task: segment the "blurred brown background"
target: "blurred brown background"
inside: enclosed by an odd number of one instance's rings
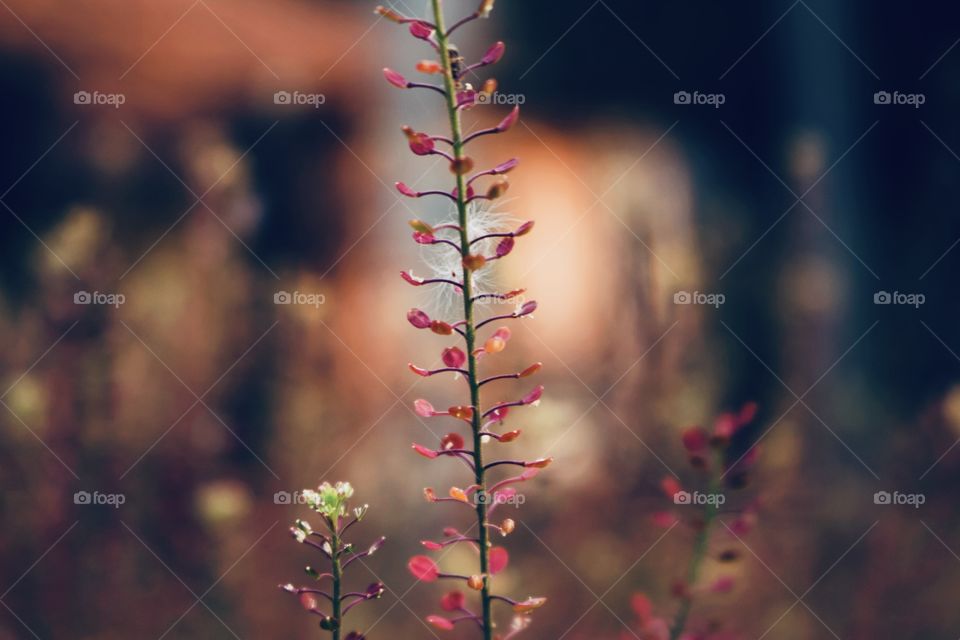
[[[510,540],[511,568],[497,583],[513,595],[548,594],[529,638],[631,638],[630,594],[647,591],[665,615],[674,609],[669,586],[684,573],[692,536],[679,527],[665,536],[650,517],[667,506],[656,485],[671,472],[694,484],[677,438],[680,428],[756,399],[761,418],[738,446],[761,440],[762,464],[743,501],[759,495],[764,508],[737,565],[734,593],[708,597],[694,609],[697,629],[714,617],[743,638],[955,638],[960,635],[957,485],[960,402],[955,253],[960,136],[956,115],[960,25],[955,9],[924,2],[908,11],[893,2],[706,3],[500,1],[492,19],[457,36],[462,51],[476,58],[495,38],[507,41],[507,56],[497,73],[502,91],[523,95],[523,120],[509,135],[477,146],[480,164],[521,156],[506,208],[538,224],[499,271],[505,288],[524,286],[541,305],[535,319],[518,325],[503,363],[545,362],[542,406],[514,418],[525,434],[516,451],[557,460],[529,489]],[[441,132],[444,116],[432,96],[392,90],[379,75],[383,65],[406,70],[427,53],[360,0],[81,1],[1,0],[0,23],[3,152],[0,156],[0,359],[3,365],[0,417],[0,638],[318,638],[315,623],[275,585],[299,579],[310,557],[284,530],[304,509],[275,503],[275,493],[348,478],[372,513],[356,533],[362,543],[384,533],[389,543],[354,580],[386,582],[385,600],[358,608],[355,623],[373,638],[433,637],[418,619],[435,610],[440,588],[414,584],[403,565],[419,544],[452,520],[449,511],[422,501],[421,487],[463,484],[461,469],[416,458],[408,445],[428,433],[409,407],[416,397],[452,401],[461,389],[451,382],[413,378],[405,363],[430,364],[445,344],[410,330],[402,314],[424,298],[396,276],[420,261],[405,220],[440,218],[440,204],[400,199],[391,184],[446,185],[446,167],[407,154],[399,125]],[[873,504],[876,490],[924,494],[922,508]],[[922,307],[873,304],[878,290],[925,294]],[[721,307],[673,304],[679,291],[724,293]],[[875,91],[921,93],[921,108],[874,103]],[[674,103],[676,91],[724,94],[721,108]],[[273,304],[280,291],[323,295],[319,306]],[[121,506],[75,504],[75,492],[124,495]],[[75,304],[78,292],[123,295],[123,305]],[[471,113],[472,127],[497,121],[507,110],[484,106]],[[322,105],[276,103],[276,91],[322,97]],[[472,11],[473,2],[448,0],[450,15]],[[396,9],[424,13],[423,0]]]

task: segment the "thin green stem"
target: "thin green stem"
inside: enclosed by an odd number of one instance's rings
[[[334,628],[332,631],[332,636],[333,640],[340,640],[341,635],[342,617],[341,589],[342,587],[342,568],[340,559],[341,551],[341,542],[338,527],[338,518],[334,517],[332,521],[333,522],[331,542],[332,570],[332,618],[334,622]]]
[[[471,423],[474,449],[475,483],[478,487],[476,496],[485,496],[486,489],[482,450],[480,390],[475,353],[476,331],[473,316],[472,274],[465,266],[463,270],[464,332],[468,362],[468,380],[473,411]],[[450,123],[453,158],[460,162],[464,157],[464,145],[460,115],[457,105],[457,89],[440,0],[432,0],[437,42],[440,51],[447,110]],[[492,635],[490,587],[488,573],[489,537],[486,500],[478,499],[476,503],[476,512],[479,530],[480,573],[483,577],[483,585],[481,590],[483,634],[484,640],[490,640]],[[456,171],[456,201],[460,238],[461,257],[465,260],[469,256],[471,244],[468,231],[467,185],[462,171]]]
[[[709,533],[719,511],[719,506],[715,500],[707,503],[705,511],[703,524],[696,538],[688,569],[686,581],[687,588],[691,589],[698,579],[709,547]],[[692,606],[692,597],[691,593],[684,593],[682,601],[670,631],[670,640],[678,640],[683,632]],[[719,471],[714,471],[710,481],[708,491],[714,497],[719,493],[721,486]],[[715,462],[715,468],[721,468],[722,456],[717,454]]]

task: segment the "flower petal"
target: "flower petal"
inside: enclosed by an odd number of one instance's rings
[[[488,568],[491,575],[496,574],[505,569],[509,561],[509,553],[502,547],[494,547],[489,551],[488,562]]]
[[[439,577],[439,569],[436,563],[431,558],[421,555],[412,557],[408,562],[408,569],[418,580],[426,582],[436,581]]]

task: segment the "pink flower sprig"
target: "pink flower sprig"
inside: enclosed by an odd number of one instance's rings
[[[533,230],[532,220],[509,229],[493,224],[489,203],[501,197],[508,189],[507,175],[519,164],[515,157],[488,169],[478,169],[466,150],[468,143],[510,130],[520,118],[516,107],[493,126],[464,136],[460,117],[477,104],[478,91],[464,78],[500,61],[506,51],[503,42],[495,42],[477,61],[470,64],[450,41],[450,34],[474,20],[489,17],[495,1],[483,0],[475,11],[446,28],[440,0],[431,0],[433,17],[429,21],[404,15],[380,6],[376,13],[407,28],[413,37],[428,44],[437,57],[416,64],[417,72],[439,79],[434,82],[412,81],[392,68],[382,71],[388,83],[400,89],[423,89],[443,96],[450,131],[438,135],[402,127],[410,151],[417,156],[438,156],[446,160],[454,177],[452,188],[417,190],[399,181],[395,188],[404,196],[417,199],[435,195],[450,203],[457,213],[454,220],[436,225],[412,219],[413,241],[449,258],[433,277],[421,278],[406,270],[400,275],[409,285],[441,287],[463,301],[460,319],[433,318],[421,309],[411,309],[406,318],[413,327],[442,336],[454,336],[459,340],[441,351],[442,367],[408,366],[415,375],[426,377],[445,374],[464,380],[469,390],[469,401],[442,409],[421,398],[413,406],[420,417],[453,421],[458,426],[433,445],[414,443],[413,451],[428,459],[455,458],[471,472],[470,483],[439,495],[430,487],[424,491],[427,501],[463,504],[475,514],[476,524],[465,532],[447,526],[442,540],[423,540],[424,549],[436,552],[461,543],[471,546],[477,554],[477,571],[464,575],[443,572],[435,559],[421,554],[410,559],[408,569],[420,581],[452,580],[479,594],[479,611],[472,608],[463,592],[452,589],[439,602],[444,613],[427,616],[426,621],[437,629],[449,630],[460,624],[478,627],[485,640],[494,638],[493,605],[497,602],[510,608],[515,615],[508,631],[497,637],[506,640],[530,625],[529,613],[546,603],[546,598],[535,597],[519,600],[492,593],[492,577],[507,568],[510,554],[502,547],[492,545],[491,534],[509,535],[516,527],[514,520],[491,521],[498,506],[518,498],[516,485],[532,479],[552,462],[550,458],[527,460],[505,458],[487,462],[483,445],[503,445],[519,438],[521,431],[501,428],[511,410],[539,404],[544,386],[535,386],[518,399],[507,399],[483,406],[480,389],[501,381],[524,379],[537,373],[543,365],[534,362],[522,370],[479,376],[479,362],[495,364],[497,355],[505,350],[512,334],[505,324],[479,335],[486,325],[530,317],[537,309],[536,301],[521,301],[522,288],[502,293],[482,291],[479,282],[493,264],[511,254],[518,240]],[[473,311],[477,303],[512,304],[519,300],[512,310],[478,322]],[[496,80],[485,80],[480,90],[486,92],[496,89]]]
[[[320,572],[310,566],[305,567],[305,572],[319,584],[315,587],[298,587],[288,583],[279,587],[286,592],[297,595],[303,608],[311,614],[320,617],[319,628],[331,633],[333,640],[340,640],[343,627],[343,619],[350,610],[362,603],[381,597],[385,589],[383,583],[375,582],[360,591],[346,591],[343,582],[343,573],[354,562],[361,561],[377,552],[386,540],[382,536],[364,550],[356,550],[353,544],[345,542],[344,535],[351,527],[362,520],[368,509],[367,505],[350,510],[348,500],[353,494],[353,489],[349,483],[339,482],[334,485],[325,482],[315,490],[306,490],[302,492],[308,506],[320,516],[325,531],[315,531],[308,521],[297,519],[289,532],[298,542],[319,552],[330,562],[330,572]],[[364,636],[354,630],[345,635],[344,640],[364,640]],[[324,612],[329,604],[329,614]],[[322,584],[330,583],[329,589]]]
[[[756,521],[759,504],[756,500],[736,510],[728,509],[725,491],[745,487],[760,452],[755,444],[744,454],[733,459],[731,443],[738,432],[754,420],[757,410],[756,403],[747,403],[738,412],[721,414],[715,421],[712,431],[696,426],[683,430],[681,440],[692,468],[707,477],[705,493],[687,490],[675,476],[666,476],[661,482],[661,491],[677,505],[674,510],[654,513],[654,522],[666,528],[685,522],[695,533],[695,542],[685,577],[673,585],[672,593],[681,603],[671,623],[664,617],[654,615],[652,602],[644,593],[635,594],[631,604],[637,619],[641,637],[653,640],[677,640],[691,638],[706,640],[719,640],[730,637],[711,624],[708,632],[684,634],[694,601],[699,595],[728,593],[736,586],[732,576],[721,575],[708,584],[700,584],[700,576],[705,559],[712,557],[720,563],[729,564],[739,559],[739,553],[725,546],[715,550],[711,549],[713,526],[723,512],[735,516],[728,522],[724,522],[726,534],[736,539],[750,532]],[[694,509],[694,515],[684,518],[683,511]]]

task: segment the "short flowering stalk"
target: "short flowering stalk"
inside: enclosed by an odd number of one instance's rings
[[[309,613],[320,617],[320,628],[331,633],[333,640],[341,640],[344,616],[358,604],[382,597],[384,585],[378,582],[368,585],[365,590],[346,592],[344,586],[344,570],[352,564],[375,553],[384,544],[385,538],[381,537],[365,550],[356,551],[353,545],[344,541],[344,535],[348,529],[363,519],[367,511],[367,505],[350,510],[347,502],[354,492],[349,483],[339,482],[334,485],[325,482],[316,490],[305,490],[303,494],[309,507],[321,516],[325,531],[315,531],[309,522],[298,519],[290,529],[292,536],[300,543],[319,551],[330,563],[330,572],[320,572],[310,566],[305,567],[306,574],[320,584],[316,587],[297,587],[289,583],[279,587],[285,591],[299,596],[301,604]],[[350,631],[343,640],[365,640],[359,632]],[[321,610],[323,600],[329,603],[330,615]],[[331,583],[328,591],[321,585],[326,582]]]
[[[756,405],[748,402],[739,412],[722,414],[715,422],[712,433],[700,427],[691,427],[683,431],[682,441],[692,467],[707,476],[706,493],[686,491],[674,476],[666,476],[661,483],[662,491],[682,510],[699,507],[699,514],[686,520],[695,531],[694,543],[684,579],[673,586],[673,593],[681,602],[671,622],[662,617],[653,616],[653,605],[644,594],[635,594],[632,605],[639,620],[641,637],[659,640],[679,640],[692,637],[708,640],[728,637],[713,624],[705,631],[694,633],[686,632],[695,597],[705,593],[726,593],[734,587],[733,578],[722,576],[706,586],[700,583],[705,562],[712,557],[723,564],[738,560],[739,554],[728,548],[711,555],[711,543],[715,541],[714,533],[722,513],[736,513],[730,524],[724,523],[725,528],[735,536],[744,535],[751,529],[756,516],[757,504],[754,500],[738,510],[727,509],[725,491],[744,487],[758,455],[756,445],[739,457],[731,459],[731,442],[735,435],[755,417]],[[677,513],[661,512],[654,517],[662,525],[671,526],[684,521]]]
[[[455,431],[443,437],[438,449],[414,443],[414,451],[429,459],[448,457],[459,459],[472,471],[471,486],[450,488],[447,497],[438,497],[432,489],[424,490],[428,501],[462,503],[472,508],[476,521],[476,535],[447,528],[444,542],[424,541],[425,548],[436,551],[455,544],[471,544],[478,553],[478,573],[468,576],[443,573],[427,555],[411,558],[408,568],[421,581],[448,579],[465,583],[468,588],[480,592],[480,611],[475,613],[468,608],[463,594],[455,590],[444,596],[440,606],[453,617],[431,615],[426,620],[437,629],[452,629],[459,623],[476,624],[485,640],[494,638],[493,602],[504,602],[517,614],[505,640],[529,625],[528,613],[545,603],[544,597],[518,601],[492,593],[491,577],[506,567],[509,558],[505,549],[491,545],[491,530],[507,536],[515,526],[510,518],[497,525],[489,521],[499,501],[516,495],[512,485],[530,479],[550,463],[550,459],[485,461],[484,443],[507,443],[519,437],[520,430],[498,433],[511,408],[538,404],[543,387],[537,387],[519,400],[496,403],[485,410],[481,403],[481,386],[501,380],[524,378],[537,372],[541,366],[538,362],[517,373],[497,374],[480,379],[479,361],[505,350],[511,330],[501,326],[482,342],[478,332],[489,323],[528,317],[537,309],[533,300],[519,305],[514,311],[476,322],[475,305],[481,301],[506,302],[519,296],[521,289],[502,294],[478,291],[477,275],[512,252],[517,238],[527,234],[534,224],[530,221],[512,230],[490,227],[491,211],[487,203],[502,196],[508,186],[504,176],[518,164],[516,158],[474,173],[474,162],[466,153],[466,144],[480,137],[505,132],[517,121],[520,112],[516,108],[496,126],[464,137],[460,114],[476,105],[477,91],[463,79],[465,75],[498,62],[506,47],[500,42],[493,44],[476,64],[467,64],[450,40],[450,34],[475,19],[488,17],[495,0],[483,0],[476,11],[446,29],[441,0],[431,0],[432,21],[414,19],[381,7],[376,12],[397,23],[409,25],[410,35],[429,44],[439,59],[423,61],[416,66],[421,73],[441,76],[441,85],[412,82],[394,70],[384,69],[385,80],[401,89],[425,88],[443,95],[449,124],[449,135],[432,135],[402,128],[412,152],[419,156],[439,155],[446,159],[455,178],[452,191],[438,189],[419,191],[397,182],[398,192],[413,199],[439,195],[453,204],[456,219],[434,227],[420,220],[411,221],[414,241],[456,258],[443,263],[435,278],[419,278],[406,271],[400,274],[412,286],[447,287],[462,299],[462,318],[452,322],[433,319],[419,309],[411,310],[406,318],[417,329],[428,329],[441,336],[459,335],[465,348],[449,347],[440,354],[445,367],[429,369],[410,364],[411,372],[424,378],[446,373],[464,377],[469,390],[469,404],[438,411],[426,400],[416,400],[414,407],[419,416],[452,418],[469,428],[468,440]],[[522,473],[490,484],[489,472],[520,466]],[[484,193],[477,193],[477,180],[493,181]],[[438,143],[449,146],[449,150],[436,149]],[[484,88],[495,85],[492,79],[485,83]]]

